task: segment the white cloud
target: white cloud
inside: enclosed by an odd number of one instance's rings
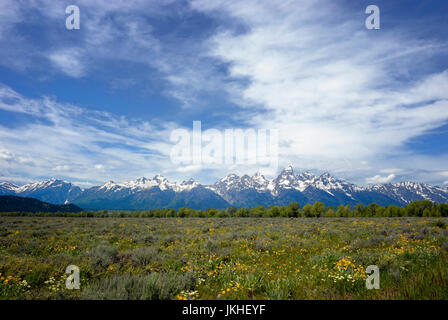
[[[0,158],[6,160],[12,160],[14,158],[12,153],[9,151],[5,149],[0,147]]]
[[[112,177],[125,180],[149,172],[158,173],[171,165],[168,157],[171,145],[169,138],[173,124],[160,121],[152,123],[134,119],[128,119],[103,112],[92,111],[75,106],[58,102],[47,97],[39,99],[28,99],[8,87],[0,85],[0,110],[33,116],[36,121],[26,122],[18,126],[11,128],[0,125],[0,166],[12,176],[23,175],[27,177],[47,177],[53,174],[69,179],[100,183],[108,180]]]
[[[79,78],[85,75],[86,70],[84,65],[81,61],[79,51],[75,49],[69,49],[67,50],[63,50],[51,53],[49,57],[53,64],[61,70],[61,71],[69,76],[76,78]]]
[[[176,172],[185,173],[194,173],[200,171],[202,169],[201,166],[195,165],[191,165],[189,166],[185,166],[176,168],[175,170]]]
[[[419,74],[419,80],[404,76],[407,72],[415,74],[419,72],[418,65],[446,48],[446,44],[417,39],[403,31],[381,30],[375,34],[365,29],[356,16],[335,2],[323,1],[284,1],[281,6],[275,1],[264,1],[262,6],[256,1],[214,1],[198,0],[193,2],[194,9],[213,15],[228,15],[233,18],[233,25],[244,25],[246,32],[236,32],[229,27],[214,36],[210,41],[209,55],[229,64],[230,76],[234,79],[244,80],[239,87],[232,87],[229,92],[235,100],[247,109],[247,122],[252,126],[280,129],[281,148],[280,153],[283,163],[298,163],[303,167],[326,169],[347,172],[367,162],[375,164],[391,156],[402,158],[399,167],[406,166],[406,159],[409,155],[404,148],[406,142],[448,122],[448,70],[430,74]]]
[[[104,165],[100,164],[98,164],[94,166],[95,169],[100,170],[104,170],[105,166],[104,168]]]
[[[336,2],[319,0],[281,1],[225,1],[193,0],[190,7],[217,19],[223,24],[209,40],[175,37],[166,42],[155,36],[150,17],[159,17],[172,14],[182,16],[184,8],[173,12],[163,7],[173,1],[98,1],[80,0],[76,3],[81,7],[81,29],[77,34],[77,47],[55,28],[46,29],[53,44],[43,49],[20,36],[14,26],[27,18],[20,2],[12,1],[0,6],[0,47],[0,64],[20,69],[46,67],[48,62],[54,70],[75,78],[94,76],[99,65],[110,61],[136,63],[153,76],[153,70],[157,70],[157,80],[167,81],[168,86],[163,85],[163,92],[176,98],[185,106],[192,107],[201,102],[201,93],[226,91],[230,100],[243,108],[241,112],[212,111],[222,113],[220,126],[234,120],[256,128],[281,129],[280,165],[291,163],[303,169],[329,170],[343,176],[352,175],[364,183],[366,176],[400,174],[443,181],[437,173],[427,174],[432,170],[446,170],[448,155],[417,157],[403,147],[409,140],[446,123],[448,118],[448,72],[443,70],[430,74],[421,74],[418,66],[446,48],[446,44],[417,39],[404,31],[384,28],[374,33],[365,30],[361,21]],[[33,175],[47,175],[49,170],[67,165],[71,169],[63,173],[84,181],[128,178],[144,172],[161,170],[189,174],[195,172],[193,167],[173,168],[167,159],[169,130],[178,125],[164,121],[159,125],[143,121],[122,118],[106,113],[95,112],[58,102],[51,98],[27,99],[9,88],[0,86],[0,109],[27,114],[50,121],[51,125],[34,122],[13,129],[0,127],[0,144],[15,154],[0,153],[1,163],[11,170],[20,170],[6,157],[13,157],[26,165],[23,172]],[[28,6],[40,13],[51,24],[61,21],[63,28],[64,2],[49,0],[33,1]],[[211,169],[212,174],[226,174],[229,170],[255,172],[258,167],[231,167]],[[216,70],[228,65],[229,77]],[[129,85],[146,82],[140,78],[135,82],[123,81]],[[107,170],[95,168],[99,161]],[[116,86],[120,79],[109,79]]]
[[[397,168],[385,168],[387,169],[382,169],[381,168],[380,173],[387,174],[395,173],[393,174],[395,174],[403,172],[403,169]]]
[[[0,27],[0,65],[22,71],[42,71],[48,78],[56,71],[73,78],[94,77],[102,67],[111,61],[116,65],[127,63],[138,65],[142,71],[146,71],[147,77],[140,75],[137,81],[124,81],[128,85],[141,85],[156,80],[162,86],[161,93],[178,100],[183,107],[210,108],[199,96],[204,93],[218,93],[222,86],[223,78],[218,71],[218,67],[207,57],[202,54],[206,49],[203,42],[196,39],[177,35],[179,27],[174,24],[165,39],[154,35],[153,22],[162,18],[176,18],[188,14],[188,4],[169,0],[92,1],[77,0],[76,5],[81,9],[80,30],[72,31],[65,30],[65,6],[68,4],[62,1],[40,0],[24,4],[17,1],[9,2],[0,15],[2,23]],[[38,43],[28,40],[16,26],[26,22],[45,30],[46,36]],[[108,74],[111,87],[116,88],[117,83],[123,82],[122,75]],[[29,13],[34,11],[41,15],[41,19],[29,19]],[[8,32],[8,37],[1,37],[3,30]],[[46,43],[46,39],[51,39],[51,43]],[[152,90],[149,84],[147,90]]]
[[[369,184],[377,184],[388,183],[392,181],[395,177],[395,174],[391,174],[387,176],[386,176],[375,175],[375,176],[368,178],[366,178],[366,182]]]
[[[54,170],[55,171],[66,171],[70,170],[70,166],[66,165],[59,165],[55,167]]]

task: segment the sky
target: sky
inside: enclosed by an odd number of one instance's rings
[[[337,177],[362,185],[410,180],[443,186],[448,184],[448,1],[320,0],[226,0],[77,0],[0,0],[0,180],[23,184],[53,177],[70,181],[84,187],[102,184],[109,180],[124,181],[161,174],[174,181],[194,179],[202,183],[212,183],[229,173],[250,174],[261,171],[271,178],[287,165],[292,165],[297,172],[308,171],[318,174],[327,171]],[[250,129],[279,130],[278,168],[267,170],[258,164],[202,164],[174,163],[171,157],[173,131],[181,129],[191,132],[194,121],[201,121],[203,130]],[[365,27],[366,6],[376,4],[380,10],[380,30],[370,30]],[[67,30],[65,8],[75,4],[80,10],[80,30]]]

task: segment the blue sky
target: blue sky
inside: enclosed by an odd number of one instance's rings
[[[0,181],[11,181],[20,184],[51,177],[66,179],[83,186],[97,185],[109,180],[122,181],[160,173],[173,180],[181,181],[193,177],[202,183],[211,183],[230,172],[251,174],[259,169],[257,165],[179,166],[170,161],[170,133],[177,128],[191,129],[193,120],[200,120],[204,129],[249,128],[280,129],[279,168],[291,164],[299,171],[308,170],[317,173],[325,171],[359,184],[412,180],[441,185],[448,184],[448,3],[444,1],[285,0],[241,1],[198,0],[184,1],[137,0],[119,1],[91,0],[49,1],[2,0],[0,6]],[[365,8],[372,3],[381,9],[381,30],[367,30],[364,26]],[[76,4],[81,12],[81,30],[66,30],[65,7]]]

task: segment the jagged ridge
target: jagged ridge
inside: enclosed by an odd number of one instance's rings
[[[289,166],[282,171],[276,178],[269,180],[258,172],[254,176],[230,174],[211,185],[203,185],[191,179],[181,183],[171,182],[160,174],[151,179],[143,177],[136,180],[122,183],[108,182],[103,185],[83,190],[69,182],[53,179],[25,185],[20,187],[7,182],[0,183],[0,195],[16,195],[32,197],[48,202],[57,204],[68,203],[75,203],[86,209],[93,209],[140,210],[154,208],[171,208],[190,207],[195,209],[216,208],[225,208],[230,206],[243,207],[278,205],[286,205],[292,202],[298,202],[302,205],[319,201],[327,205],[336,206],[340,204],[349,204],[354,205],[358,203],[368,204],[374,202],[383,205],[403,205],[416,200],[430,200],[436,202],[448,202],[448,189],[414,182],[408,182],[381,184],[368,187],[362,187],[334,177],[327,172],[319,176],[306,172],[296,175],[293,168]]]

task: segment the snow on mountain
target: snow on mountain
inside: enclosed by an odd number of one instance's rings
[[[309,172],[304,172],[296,176],[297,178],[297,190],[301,191],[302,192],[309,186],[313,184],[313,183],[318,177],[313,174]]]
[[[0,182],[0,187],[2,187],[8,189],[14,190],[18,188],[20,188],[16,185],[8,182]]]
[[[148,179],[144,177],[138,179],[134,181],[130,181],[126,182],[121,185],[122,187],[131,189],[133,191],[139,191],[156,187],[158,187],[162,190],[167,190],[173,188],[175,184],[171,183],[164,177],[160,175],[156,175],[153,179]]]
[[[154,178],[150,179],[143,177],[135,180],[119,183],[109,182],[101,186],[88,189],[74,202],[81,207],[91,210],[109,209],[114,210],[146,210],[154,208],[175,208],[188,207],[198,209],[205,209],[209,207],[213,207],[221,209],[230,205],[216,193],[208,189],[191,179],[181,183],[171,182],[166,178],[157,174]]]
[[[293,166],[288,166],[275,178],[271,180],[266,179],[265,177],[258,173],[251,177],[247,175],[240,177],[234,174],[230,174],[218,181],[212,188],[220,194],[224,194],[229,191],[240,191],[246,189],[254,189],[259,192],[269,191],[274,196],[279,195],[283,190],[292,189],[302,192],[310,187],[326,191],[330,194],[334,191],[341,191],[349,196],[356,191],[362,190],[363,189],[343,180],[340,180],[333,177],[327,172],[320,176],[316,176],[308,172],[304,172],[296,176],[292,167]]]
[[[207,187],[212,190],[221,195],[222,195],[230,191],[241,191],[246,189],[253,188],[252,183],[250,177],[246,175],[241,177],[235,174],[230,174],[216,182],[213,186]]]
[[[337,179],[326,173],[320,176],[316,176],[312,173],[306,172],[296,175],[292,166],[288,166],[280,172],[278,176],[270,181],[259,173],[257,173],[251,177],[247,175],[239,176],[235,174],[230,174],[219,180],[214,185],[206,187],[217,193],[232,205],[240,206],[244,206],[280,204],[288,204],[288,202],[299,201],[302,203],[313,203],[316,201],[322,201],[327,204],[334,205],[340,203],[356,203],[357,199],[354,198],[353,194],[363,189],[342,180]]]
[[[122,188],[122,186],[118,184],[117,185],[114,181],[110,181],[99,187],[98,186],[98,190],[102,190],[106,192],[112,191],[113,192],[117,191]]]
[[[336,179],[327,172],[317,177],[314,178],[310,181],[309,185],[314,187],[325,191],[331,194],[335,192],[343,192],[347,197],[352,197],[354,192],[361,191],[364,189],[355,185],[340,179]]]
[[[374,202],[383,205],[393,204],[398,205],[404,205],[417,200],[429,200],[437,202],[448,202],[448,189],[429,185],[412,182],[391,183],[371,186],[364,188],[334,177],[327,172],[318,176],[309,172],[295,173],[291,165],[280,172],[278,176],[272,179],[268,179],[258,172],[251,176],[247,175],[239,176],[235,174],[230,174],[211,185],[203,185],[191,179],[180,183],[170,181],[161,175],[157,175],[150,179],[144,177],[121,183],[110,181],[102,185],[83,190],[66,181],[52,179],[20,186],[5,182],[0,183],[0,195],[15,195],[33,197],[43,201],[57,204],[77,202],[86,208],[124,208],[128,206],[133,209],[159,207],[175,207],[182,206],[201,207],[206,205],[223,207],[234,205],[239,207],[265,205],[286,205],[290,202],[297,201],[302,205],[318,201],[323,202],[327,205],[351,204],[362,203],[367,204]]]
[[[106,192],[117,192],[127,190],[131,193],[135,193],[150,189],[157,187],[162,191],[171,190],[176,192],[180,192],[193,189],[201,185],[192,179],[183,182],[179,184],[175,182],[171,182],[166,178],[161,175],[156,175],[153,179],[149,179],[144,177],[139,178],[135,180],[129,181],[122,183],[116,183],[111,181],[99,187],[98,190],[102,190]]]
[[[0,195],[14,195],[19,187],[18,186],[8,182],[1,182],[0,185]]]
[[[0,187],[8,189],[14,190],[18,188],[20,187],[12,183],[8,182],[0,182]]]
[[[19,187],[9,183],[2,183],[1,188],[7,188],[12,191],[10,194],[12,194],[24,197],[32,197],[37,199],[43,201],[56,204],[63,204],[67,202],[70,202],[79,196],[82,192],[81,188],[78,187],[69,182],[64,181],[51,178],[51,179],[38,182],[34,183],[27,184]]]
[[[298,190],[299,189],[298,180],[294,173],[292,166],[289,166],[283,170],[279,175],[278,177],[274,179],[269,182],[268,189],[274,196],[279,194],[282,189],[294,189]]]
[[[382,184],[377,184],[366,189],[369,191],[376,191],[380,193],[385,194],[404,204],[414,201],[421,200],[429,200],[437,202],[448,202],[448,190],[439,187],[426,184],[417,183],[407,181],[409,182],[405,182]]]
[[[67,182],[53,178],[50,179],[34,183],[27,184],[16,189],[17,192],[20,193],[31,192],[44,189],[51,188],[57,188],[63,186],[64,184],[68,185],[72,185],[68,182]]]
[[[254,174],[252,178],[253,184],[255,188],[256,189],[260,191],[265,191],[269,183],[269,180],[264,177],[260,172],[258,172]]]
[[[197,188],[201,186],[200,184],[192,179],[187,180],[189,181],[183,181],[180,185],[176,185],[175,191],[178,192],[186,191],[190,191],[195,188]]]
[[[310,203],[318,200],[330,205],[364,203],[377,201],[382,204],[399,204],[404,205],[412,201],[426,199],[438,202],[448,202],[448,190],[441,188],[423,184],[408,182],[393,184],[380,185],[364,188],[341,179],[337,179],[326,172],[319,176],[317,176],[309,172],[304,172],[296,175],[292,166],[288,166],[280,172],[276,178],[269,180],[257,173],[252,177],[245,175],[241,177],[235,174],[230,174],[216,182],[213,186],[207,187],[216,192],[231,203],[237,199],[241,202],[241,197],[238,197],[238,193],[259,198],[264,196],[267,202],[282,198],[286,192],[290,193],[294,191],[298,191],[306,197]],[[266,193],[270,194],[271,198]]]
[[[240,190],[245,187],[244,186],[240,178],[238,175],[234,174],[230,174],[225,177],[221,179],[217,182],[215,183],[214,188],[218,193],[222,190],[223,191],[227,191],[231,189]]]

